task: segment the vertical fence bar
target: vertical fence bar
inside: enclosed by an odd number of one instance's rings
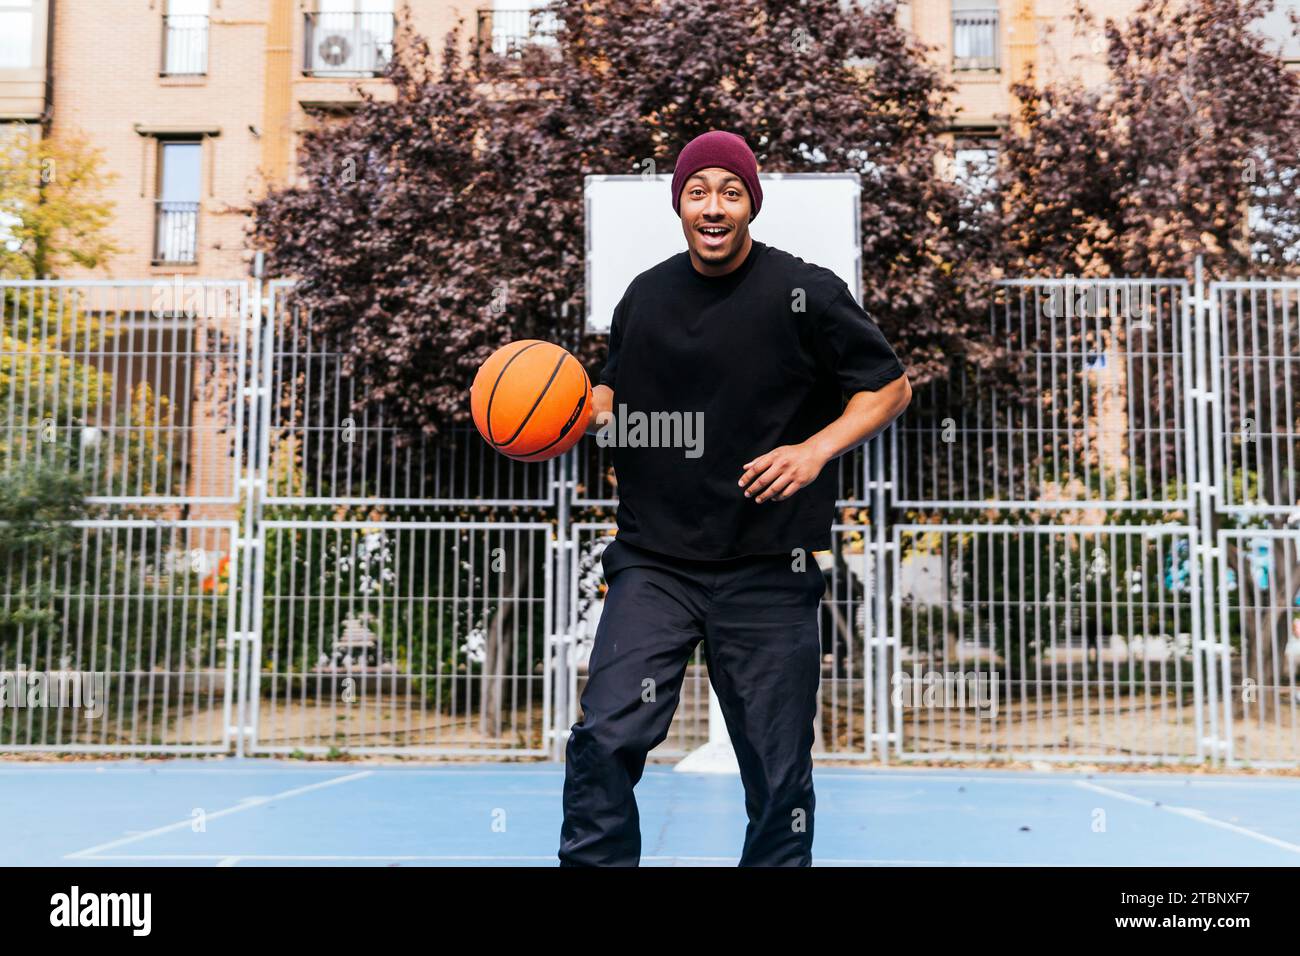
[[[257,431],[248,444],[250,454],[254,460],[260,494],[256,497],[254,513],[256,521],[256,569],[253,590],[249,599],[253,604],[251,629],[255,637],[259,673],[264,629],[267,533],[264,524],[266,499],[273,490],[270,486],[270,433],[276,353],[280,337],[279,321],[286,304],[286,296],[278,283],[264,283],[261,254],[255,261],[256,283],[253,299],[259,321],[255,327],[257,360],[254,366],[253,384],[257,395],[256,416],[250,417],[250,422],[256,422]],[[247,745],[251,749],[257,747],[260,733],[261,702],[259,689],[254,699]],[[276,687],[273,682],[271,692],[274,703]]]
[[[576,622],[571,612],[569,580],[570,563],[576,554],[574,537],[570,525],[570,498],[574,491],[574,483],[570,476],[572,462],[579,451],[573,450],[562,455],[554,461],[552,492],[557,509],[556,531],[548,567],[554,574],[549,585],[553,603],[552,624],[548,637],[550,646],[543,656],[550,689],[556,697],[550,713],[552,724],[546,729],[552,739],[550,749],[553,760],[562,759],[569,727],[566,722],[570,711],[568,696],[571,685],[568,672],[575,666],[573,658]]]
[[[870,603],[863,620],[872,620],[870,643],[875,645],[876,732],[879,740],[878,752],[883,763],[888,763],[890,738],[898,739],[897,728],[892,726],[890,711],[891,696],[889,692],[891,668],[899,662],[891,662],[890,645],[896,646],[897,633],[887,625],[886,609],[890,594],[897,594],[897,582],[886,579],[885,570],[890,554],[886,539],[887,491],[892,488],[892,482],[885,481],[884,446],[888,439],[879,435],[867,450],[871,457],[873,475],[871,517],[874,548],[864,547],[864,560],[869,550],[874,552],[869,561],[863,560],[865,573],[870,565],[870,575],[864,574],[864,580],[871,591],[863,596]]]
[[[1193,472],[1189,500],[1190,523],[1199,528],[1195,549],[1201,577],[1206,583],[1216,581],[1214,555],[1217,539],[1213,531],[1214,496],[1219,424],[1215,409],[1217,352],[1214,347],[1216,310],[1211,308],[1204,280],[1202,257],[1196,256],[1193,301],[1195,385],[1192,392],[1196,405],[1196,418],[1194,426],[1195,461],[1188,464]],[[1225,733],[1226,739],[1219,737],[1214,664],[1216,652],[1226,661],[1226,648],[1216,641],[1214,588],[1206,587],[1201,590],[1201,647],[1207,655],[1202,694],[1197,696],[1197,709],[1209,714],[1209,739],[1203,737],[1204,725],[1198,721],[1198,757],[1205,754],[1199,740],[1209,745],[1209,757],[1219,762],[1227,756],[1224,745],[1230,750],[1230,729]],[[1231,691],[1225,671],[1224,698],[1225,720],[1231,715]],[[1193,666],[1199,670],[1201,652],[1198,648]]]
[[[240,383],[238,407],[252,434],[241,432],[244,469],[241,481],[242,533],[237,550],[242,560],[238,636],[240,671],[237,679],[238,713],[236,724],[235,747],[237,756],[244,756],[250,741],[253,711],[258,708],[260,663],[260,639],[254,627],[254,608],[258,603],[259,562],[256,552],[260,534],[260,501],[264,478],[260,468],[260,442],[256,433],[256,424],[262,420],[262,332],[264,323],[271,320],[264,298],[263,273],[263,254],[259,251],[255,256],[251,295],[246,297],[240,316],[239,333],[241,357],[246,345],[252,348],[248,363],[240,362]]]
[[[1199,269],[1201,263],[1198,257],[1193,298],[1189,301],[1184,294],[1180,316],[1183,328],[1183,376],[1188,514],[1189,530],[1201,532],[1193,535],[1190,561],[1204,561],[1198,555],[1208,542],[1200,522],[1206,511],[1203,498],[1203,483],[1214,481],[1202,470],[1201,450],[1206,442],[1202,417],[1204,410],[1200,389],[1204,380],[1204,337],[1206,312],[1202,311],[1204,290]],[[1194,603],[1192,616],[1193,717],[1197,759],[1205,759],[1207,715],[1215,726],[1211,705],[1207,705],[1207,696],[1212,692],[1207,686],[1203,656],[1206,645],[1205,626],[1207,615],[1204,609],[1213,604],[1214,589],[1210,578],[1205,578],[1201,605]],[[1204,573],[1203,562],[1200,574],[1191,575],[1199,579]]]

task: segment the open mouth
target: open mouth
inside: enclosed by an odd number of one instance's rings
[[[702,235],[705,245],[714,246],[721,245],[726,239],[730,231],[727,227],[718,227],[706,226],[699,229],[700,234]]]

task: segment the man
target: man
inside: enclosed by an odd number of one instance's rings
[[[611,452],[618,485],[617,536],[601,555],[607,590],[581,700],[583,715],[567,743],[560,865],[639,865],[641,844],[634,786],[642,776],[647,753],[666,738],[688,662],[700,641],[740,767],[749,821],[739,865],[811,865],[814,801],[811,752],[821,660],[818,609],[826,585],[812,552],[829,548],[838,480],[827,464],[883,429],[909,404],[911,391],[902,366],[877,327],[835,273],[751,238],[748,228],[763,204],[756,159],[741,136],[712,130],[689,142],[677,159],[671,191],[689,249],[636,276],[613,314],[608,357],[595,390],[587,432],[628,433],[611,427],[620,415],[702,423],[699,445],[687,450],[655,441],[626,441]]]

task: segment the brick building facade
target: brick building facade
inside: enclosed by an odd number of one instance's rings
[[[394,3],[409,5],[417,28],[438,44],[459,16],[465,20],[464,41],[502,44],[527,38],[527,17],[522,0],[477,7],[436,0],[68,0],[0,0],[0,122],[45,122],[49,135],[80,129],[101,149],[117,178],[108,196],[115,204],[114,238],[123,250],[109,265],[109,275],[134,278],[179,274],[246,276],[250,263],[244,240],[247,205],[270,184],[290,179],[297,134],[312,121],[311,108],[346,109],[357,81],[382,90],[383,81],[366,77],[381,68],[393,34]],[[1039,76],[1079,75],[1090,81],[1101,76],[1100,48],[1090,36],[1073,36],[1065,17],[1070,0],[912,0],[899,7],[900,20],[926,42],[957,84],[952,130],[971,157],[995,147],[1002,118],[1011,109],[1010,82],[1032,64]],[[1098,17],[1123,15],[1134,0],[1092,0]]]

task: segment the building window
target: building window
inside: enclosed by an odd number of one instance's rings
[[[0,69],[27,69],[33,66],[34,20],[34,0],[0,0]]]
[[[1253,25],[1256,32],[1265,38],[1268,48],[1286,62],[1290,64],[1300,63],[1300,38],[1293,34],[1289,14],[1293,12],[1300,13],[1300,2],[1296,0],[1277,0],[1274,8],[1255,21]]]
[[[206,74],[208,57],[209,13],[208,6],[209,0],[168,0],[166,12],[163,18],[163,58],[161,72],[163,76],[196,76]]]
[[[395,20],[392,0],[318,0],[317,11],[305,13],[304,73],[315,76],[375,76],[383,73],[392,57]]]
[[[1287,195],[1300,191],[1300,168],[1283,156],[1272,157],[1262,146],[1250,150],[1247,159],[1255,165],[1256,173],[1247,187],[1248,203],[1247,229],[1251,241],[1251,260],[1265,266],[1294,266],[1300,259],[1300,226],[1285,212]],[[1284,210],[1279,217],[1278,210]]]
[[[996,215],[997,173],[1001,142],[996,133],[978,130],[967,130],[955,132],[952,179],[964,192],[971,208],[985,215]],[[964,218],[959,225],[959,230],[970,228],[970,224]]]
[[[954,179],[974,195],[984,194],[995,188],[998,157],[1000,143],[996,136],[973,134],[959,135],[955,138],[954,165]]]
[[[492,7],[477,10],[477,38],[481,52],[505,57],[515,55],[526,45],[555,46],[558,21],[554,13],[544,9],[547,5],[547,0],[500,0]]]
[[[202,141],[164,141],[159,144],[158,196],[156,200],[156,218],[154,264],[194,264],[197,260],[197,234],[201,180]]]
[[[999,68],[999,11],[986,0],[952,0],[953,38],[953,70],[994,70]]]

